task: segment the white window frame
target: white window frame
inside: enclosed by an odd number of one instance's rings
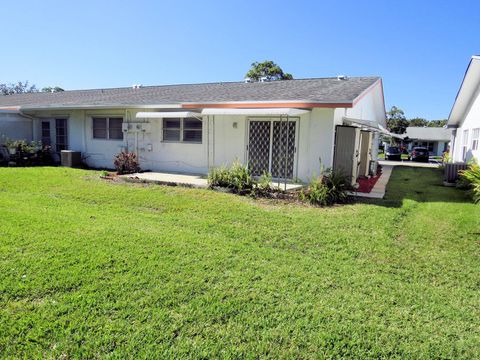
[[[122,125],[124,122],[124,117],[120,115],[93,115],[95,116],[91,116],[91,120],[92,138],[94,140],[106,141],[104,140],[113,141],[123,141],[124,139],[124,134],[122,130],[122,139],[110,138],[110,118],[121,119],[122,119]],[[95,137],[94,130],[94,119],[106,119],[106,136],[105,138]]]
[[[204,128],[203,119],[195,118],[194,117],[182,118],[178,117],[180,118],[162,118],[162,142],[169,143],[175,143],[196,144],[202,144],[203,140],[203,134]],[[184,138],[184,120],[186,119],[194,119],[200,121],[202,125],[202,129],[196,130],[201,132],[201,140],[199,141],[185,141]],[[175,120],[173,119],[181,121],[180,122],[180,126],[179,131],[180,131],[179,140],[171,140],[165,139],[164,129],[165,131],[164,124],[165,120]]]
[[[474,151],[475,151],[479,149],[480,135],[480,128],[476,128],[472,129],[471,150]]]

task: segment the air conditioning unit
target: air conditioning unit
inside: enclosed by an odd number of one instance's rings
[[[80,167],[82,164],[81,152],[68,150],[62,150],[61,153],[61,166],[66,167],[72,167],[70,168],[76,167]]]

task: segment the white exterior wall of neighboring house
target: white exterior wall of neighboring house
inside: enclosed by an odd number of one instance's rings
[[[480,56],[473,56],[471,59],[454,103],[448,121],[448,126],[453,129],[451,141],[452,157],[455,162],[467,162],[474,158],[480,161]]]
[[[335,109],[335,125],[343,125],[343,117],[362,120],[371,122],[374,127],[380,125],[384,128],[386,128],[386,117],[384,99],[383,89],[381,81],[377,81],[368,92],[368,89],[362,98],[358,100],[356,104],[352,108],[340,109]],[[374,132],[372,137],[371,152],[371,159],[377,159],[378,155],[378,150],[379,136],[378,132]]]
[[[0,111],[0,144],[4,143],[6,139],[15,140],[23,140],[32,141],[33,137],[33,133],[32,120],[28,118],[22,116],[14,112],[5,111],[5,112]]]
[[[202,143],[168,142],[162,140],[162,119],[136,119],[136,113],[142,111],[153,111],[157,109],[128,109],[126,110],[86,110],[64,111],[38,111],[33,114],[37,119],[35,124],[38,141],[40,138],[42,121],[50,121],[54,129],[56,118],[68,118],[68,146],[70,150],[81,151],[87,165],[97,168],[112,168],[115,155],[127,148],[132,151],[138,151],[140,162],[144,170],[207,174],[209,168],[214,166],[229,165],[237,159],[244,164],[248,161],[248,124],[250,120],[279,120],[279,117],[255,117],[227,115],[204,116],[202,120]],[[295,177],[308,181],[312,175],[320,173],[320,159],[325,167],[332,167],[334,132],[334,109],[314,109],[309,113],[289,119],[296,122]],[[110,116],[123,117],[124,122],[149,123],[149,132],[124,135],[124,140],[93,139],[92,117]],[[52,132],[52,146],[55,147],[55,133]]]
[[[471,160],[473,157],[480,161],[480,141],[479,137],[480,127],[480,86],[474,99],[462,122],[461,122],[456,130],[454,149],[453,159],[458,162]],[[476,145],[474,143],[476,139]],[[474,146],[476,146],[475,150]]]

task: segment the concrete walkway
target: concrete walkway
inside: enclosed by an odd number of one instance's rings
[[[126,181],[133,182],[138,182],[153,183],[161,185],[165,185],[176,186],[176,185],[195,188],[208,188],[208,182],[206,176],[202,175],[156,172],[146,172],[144,173],[138,173],[120,176]],[[305,185],[301,184],[286,183],[286,191],[296,190],[301,188]],[[273,181],[270,187],[283,190],[285,189],[285,184],[281,182],[280,183]]]
[[[380,177],[377,181],[372,189],[370,193],[352,192],[351,194],[359,197],[379,199],[383,199],[384,195],[385,195],[386,187],[390,178],[394,166],[387,164],[382,164],[382,173]]]
[[[393,161],[387,160],[389,161],[383,160],[379,160],[379,164],[383,166],[405,166],[410,167],[431,168],[436,168],[440,167],[441,164],[438,162],[433,162],[427,163],[423,162],[405,161]]]

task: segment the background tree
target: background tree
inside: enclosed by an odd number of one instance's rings
[[[428,122],[429,123],[426,119],[416,117],[418,118],[413,118],[409,120],[409,126],[417,127],[421,127],[428,126]]]
[[[259,82],[262,78],[266,78],[268,81],[283,80],[289,80],[294,79],[292,75],[283,71],[279,65],[272,61],[268,60],[260,63],[256,62],[252,63],[250,70],[247,72],[246,77],[252,81]]]
[[[387,127],[390,132],[398,134],[403,134],[408,126],[409,126],[409,122],[404,115],[404,111],[399,108],[393,105],[391,109],[387,114]]]
[[[50,87],[45,87],[40,90],[43,92],[62,92],[65,90],[62,88],[57,86],[53,87],[52,87],[48,86]]]
[[[6,84],[7,83],[0,84],[0,94],[3,95],[9,95],[21,93],[29,93],[38,92],[38,90],[35,85],[29,85],[29,81],[21,82],[20,81],[15,84],[14,83]]]
[[[427,126],[432,127],[442,127],[446,125],[448,120],[446,119],[442,119],[444,120],[433,120],[429,121]]]

